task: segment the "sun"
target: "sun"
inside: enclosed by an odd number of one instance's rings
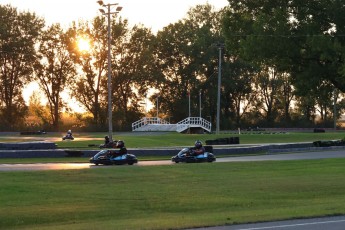
[[[77,40],[77,46],[79,50],[79,51],[84,52],[89,52],[91,49],[90,40],[87,38],[83,37],[79,37]]]

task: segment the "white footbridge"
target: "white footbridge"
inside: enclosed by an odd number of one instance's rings
[[[175,124],[172,124],[163,119],[156,117],[145,117],[133,123],[132,124],[132,131],[167,131],[171,131],[179,132],[181,133],[190,131],[191,129],[195,130],[197,129],[202,130],[207,132],[211,132],[211,126],[212,126],[210,122],[201,117],[189,117]]]

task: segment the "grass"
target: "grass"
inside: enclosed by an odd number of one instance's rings
[[[176,229],[284,219],[330,215],[345,214],[345,196],[343,196],[345,175],[345,159],[328,159],[323,160],[235,163],[185,164],[166,166],[153,166],[149,167],[127,166],[100,167],[93,170],[77,170],[18,172],[2,172],[0,192],[0,229],[156,229]]]
[[[0,229],[163,229],[175,229],[297,218],[345,214],[343,190],[345,190],[345,173],[343,169],[345,165],[345,159],[235,163],[200,164],[182,164],[167,166],[152,166],[148,167],[126,166],[101,167],[91,170],[34,171],[30,172],[1,172],[0,201]],[[115,133],[114,138],[124,140],[128,148],[142,147],[149,148],[169,146],[190,146],[198,139],[203,141],[239,135],[233,133],[204,135],[169,133],[148,135],[144,133]],[[249,133],[240,135],[241,144],[307,142],[345,138],[344,132],[310,133],[298,132],[282,134],[259,134]],[[61,141],[58,134],[40,136],[38,139],[47,138],[55,138],[59,148],[93,149],[101,144],[105,133],[75,134],[75,141]],[[59,158],[19,159],[18,163],[51,162],[87,162],[86,158]],[[0,163],[17,163],[16,159],[1,159]],[[14,141],[4,136],[0,136],[0,142]]]

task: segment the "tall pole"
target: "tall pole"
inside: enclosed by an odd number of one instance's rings
[[[110,4],[104,4],[102,0],[97,1],[97,3],[101,6],[106,8],[107,12],[104,11],[104,9],[100,9],[100,11],[103,15],[107,15],[108,24],[107,28],[108,52],[107,58],[108,70],[108,78],[107,82],[108,88],[107,86],[108,94],[108,135],[111,142],[112,140],[113,129],[112,120],[112,85],[111,64],[111,14],[115,14],[122,10],[122,7],[118,6],[115,11],[116,12],[111,12],[111,7],[114,6],[118,5],[118,3]]]
[[[201,119],[201,89],[199,92],[199,116]]]
[[[157,94],[157,119],[158,119],[159,115],[159,97]],[[157,120],[157,121],[158,121],[158,120]]]
[[[108,83],[107,81],[108,87],[108,130],[109,134],[108,135],[111,142],[112,140],[112,132],[113,134],[112,125],[112,90],[111,71],[111,32],[110,13],[110,4],[107,5],[108,13],[107,11],[108,21]]]
[[[190,92],[188,92],[189,108],[189,117],[191,117],[191,109],[190,96]]]
[[[219,59],[218,76],[218,83],[217,100],[217,113],[216,130],[216,134],[219,134],[220,126],[220,99],[221,81],[221,53],[223,46],[223,44],[218,43],[217,45],[219,52]]]
[[[337,101],[337,91],[334,87],[333,92],[333,101],[334,99],[333,108],[333,112],[334,126],[334,130],[338,129],[337,128],[336,124],[337,120],[337,115],[336,117],[337,111],[336,105]]]

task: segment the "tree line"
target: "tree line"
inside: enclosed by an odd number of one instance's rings
[[[229,6],[217,11],[210,4],[200,5],[190,8],[185,17],[155,33],[141,24],[130,26],[128,20],[116,14],[111,18],[111,66],[113,126],[115,131],[130,130],[133,122],[145,116],[156,116],[157,110],[156,105],[148,112],[143,104],[145,97],[154,105],[158,99],[159,117],[168,119],[172,122],[177,122],[189,116],[189,94],[191,99],[191,116],[200,116],[216,124],[218,71],[222,71],[221,93],[220,128],[224,130],[250,126],[271,127],[333,127],[334,119],[340,117],[345,107],[343,96],[345,89],[345,7],[341,0],[309,1],[244,0],[236,1],[229,0]],[[0,131],[9,131],[33,128],[59,131],[68,127],[88,131],[107,131],[107,21],[105,17],[98,16],[89,21],[72,22],[68,28],[62,28],[59,24],[45,25],[45,20],[30,12],[21,12],[10,5],[0,5]],[[31,82],[37,82],[40,89],[29,98],[23,98],[23,88]],[[85,113],[76,113],[72,105],[61,96],[67,90],[70,98],[75,100],[85,109]],[[81,50],[77,45],[81,39],[90,41],[90,50]],[[223,47],[219,61],[219,46]],[[220,60],[223,68],[218,69]],[[42,103],[42,95],[47,103]]]

